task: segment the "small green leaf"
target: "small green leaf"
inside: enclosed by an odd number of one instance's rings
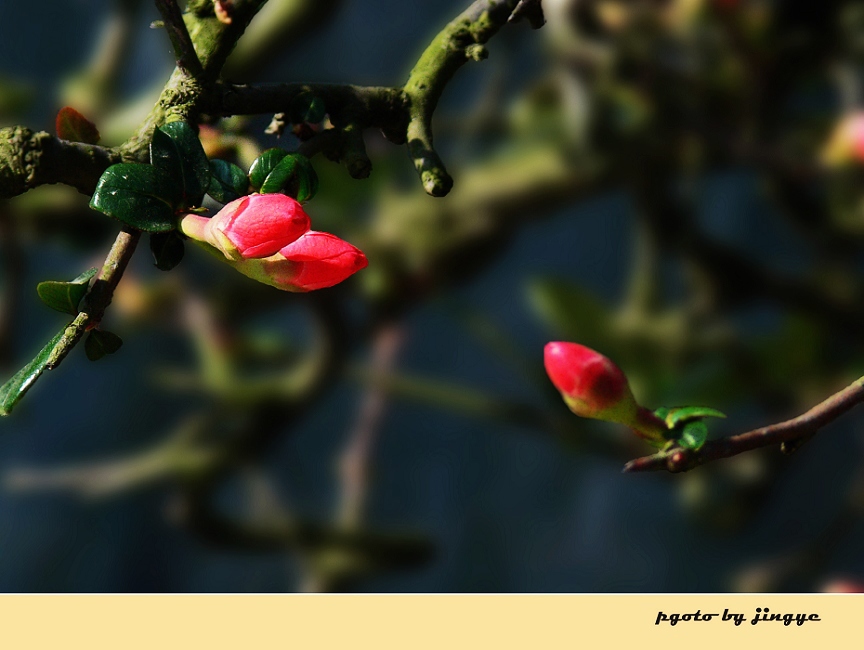
[[[726,418],[726,415],[718,410],[707,407],[693,406],[672,408],[665,417],[666,422],[670,429],[672,429],[685,422],[706,417]]]
[[[289,114],[290,121],[295,124],[300,123],[311,123],[315,124],[319,123],[323,120],[326,113],[326,108],[323,100],[309,92],[303,92],[296,96],[290,105]]]
[[[78,306],[81,300],[87,292],[90,281],[99,270],[95,267],[86,271],[71,281],[67,282],[59,281],[45,281],[38,284],[36,288],[38,294],[43,303],[55,310],[74,315],[78,314]]]
[[[249,169],[249,179],[252,186],[256,191],[260,189],[269,174],[289,153],[279,148],[272,148],[262,152],[260,156],[254,160]]]
[[[0,388],[0,416],[7,416],[24,396],[47,367],[47,363],[53,351],[63,336],[66,328],[64,328],[53,337],[40,351],[35,358],[17,373]]]
[[[162,126],[154,131],[150,146],[151,164],[167,173],[180,187],[180,201],[175,207],[182,209],[199,206],[210,183],[210,165],[196,132],[187,122],[177,121]]]
[[[318,177],[307,157],[298,153],[286,155],[273,169],[267,176],[260,188],[260,193],[283,193],[296,199],[300,202],[304,202],[312,198],[317,193],[318,185]]]
[[[241,168],[234,164],[220,159],[212,159],[210,165],[211,177],[207,192],[212,198],[224,204],[234,200],[246,194],[248,190],[249,180]]]
[[[90,203],[90,207],[140,230],[152,232],[162,232],[174,229],[176,224],[173,206],[178,203],[177,186],[165,172],[147,164],[122,163],[110,166],[100,178]]]
[[[155,266],[159,269],[165,271],[169,271],[178,265],[183,258],[185,251],[185,245],[183,240],[177,231],[171,231],[163,233],[152,233],[150,236],[150,248],[154,258]]]
[[[701,448],[706,443],[708,431],[704,421],[698,420],[686,423],[681,436],[679,437],[678,442],[681,446],[688,449],[697,450]]]
[[[317,194],[319,186],[319,179],[309,159],[305,156],[301,154],[297,154],[300,160],[302,175],[302,182],[298,192],[297,201],[304,202],[310,200]]]
[[[100,139],[100,135],[96,126],[79,112],[73,108],[67,106],[59,110],[55,120],[55,127],[58,137],[66,140],[91,144],[97,144]]]
[[[108,354],[112,354],[119,350],[123,343],[121,338],[115,334],[102,330],[95,329],[90,331],[85,341],[85,351],[87,358],[91,361],[96,361]]]

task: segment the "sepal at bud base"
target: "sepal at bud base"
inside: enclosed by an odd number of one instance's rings
[[[572,412],[583,417],[620,423],[631,428],[637,435],[657,445],[666,444],[668,428],[662,420],[636,402],[626,377],[619,367],[602,354],[579,344],[567,342],[550,342],[545,346],[544,360],[547,373]]]

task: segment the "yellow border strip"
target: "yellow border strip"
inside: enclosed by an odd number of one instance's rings
[[[864,617],[864,595],[359,595],[114,595],[0,595],[0,648],[44,648],[131,649],[176,648],[193,649],[338,648],[342,650],[357,648],[540,648],[616,648],[620,647],[675,648],[747,648],[780,641],[783,648],[811,648],[831,642],[841,647],[858,647],[861,637],[860,623]],[[769,614],[787,615],[786,620],[756,620],[757,608]],[[731,614],[743,615],[738,626]]]

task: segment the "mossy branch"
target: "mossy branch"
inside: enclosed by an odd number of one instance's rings
[[[323,100],[335,129],[315,136],[321,140],[303,145],[310,154],[320,151],[345,162],[353,178],[364,178],[371,172],[371,162],[366,154],[362,134],[366,128],[379,128],[392,143],[407,144],[425,190],[433,196],[447,195],[453,183],[433,145],[431,118],[446,85],[465,61],[485,59],[485,43],[515,15],[519,0],[478,0],[437,35],[414,66],[404,87],[371,87],[319,84],[273,84],[249,86],[220,83],[216,80],[231,50],[265,0],[236,0],[231,6],[230,24],[219,20],[210,1],[189,2],[188,11],[181,16],[174,0],[156,0],[174,45],[178,66],[167,82],[155,106],[133,136],[116,149],[64,142],[45,133],[34,133],[23,126],[0,130],[0,198],[9,198],[41,184],[63,182],[91,194],[102,171],[120,160],[146,162],[147,149],[154,129],[175,118],[196,123],[201,112],[216,115],[275,113],[284,111],[300,93],[309,92]]]
[[[195,48],[176,0],[155,0],[155,4],[162,17],[174,50],[178,69],[193,77],[201,77],[204,72],[202,65],[196,53]]]
[[[409,121],[406,135],[409,151],[426,192],[433,196],[445,196],[450,190],[454,181],[447,172],[440,157],[434,149],[431,123],[433,114],[444,89],[459,68],[469,60],[483,60],[488,54],[484,46],[510,18],[520,1],[516,0],[477,0],[464,12],[445,27],[425,50],[411,72],[404,88],[409,104]]]
[[[101,175],[108,166],[121,162],[122,156],[118,150],[94,145],[65,141],[46,132],[35,132],[23,126],[15,126],[0,129],[0,198],[12,198],[42,184],[63,183],[69,185],[88,195],[92,194]]]

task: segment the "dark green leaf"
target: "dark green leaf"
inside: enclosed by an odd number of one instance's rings
[[[699,420],[688,422],[684,427],[682,434],[677,442],[683,447],[688,449],[697,450],[703,446],[707,438],[707,427],[703,421]]]
[[[85,351],[87,358],[91,361],[96,361],[108,354],[112,354],[119,350],[123,343],[119,336],[110,332],[102,330],[95,329],[90,331],[85,341]]]
[[[665,420],[670,410],[666,407],[660,407],[653,411],[654,415],[661,419],[661,420]],[[667,425],[668,427],[668,422]]]
[[[173,205],[177,203],[176,185],[164,172],[150,165],[144,164],[123,163],[110,166],[100,178],[90,203],[92,208],[119,220],[137,229],[152,232],[162,232],[174,229],[176,225]]]
[[[289,153],[279,148],[272,148],[262,152],[260,156],[254,160],[249,169],[249,179],[252,186],[256,191],[260,189],[269,174]]]
[[[180,187],[180,202],[175,207],[182,209],[199,206],[210,183],[210,166],[202,146],[194,129],[187,122],[177,121],[162,126],[155,130],[150,145],[150,156],[152,165],[166,172]]]
[[[83,273],[71,281],[67,282],[59,281],[45,281],[38,284],[36,290],[43,303],[55,310],[74,315],[78,314],[78,305],[88,290],[89,282],[99,269],[94,267]]]
[[[319,179],[309,159],[305,156],[301,154],[296,154],[299,159],[301,174],[300,184],[296,198],[300,202],[304,202],[312,199],[317,193],[319,185]]]
[[[260,188],[260,193],[283,193],[296,199],[301,202],[311,199],[318,190],[318,178],[308,159],[302,154],[295,153],[286,155],[273,169],[267,176]]]
[[[694,406],[681,407],[670,409],[665,418],[667,424],[670,428],[674,428],[680,424],[689,421],[706,417],[726,418],[725,414],[717,410],[708,407]]]
[[[320,98],[315,96],[308,92],[303,92],[296,96],[292,102],[289,111],[289,118],[292,123],[311,123],[315,124],[319,123],[323,120],[326,113],[326,108],[324,102]]]
[[[211,176],[207,193],[214,199],[224,204],[234,200],[246,194],[248,190],[249,180],[241,168],[234,164],[220,159],[212,159],[210,163]]]
[[[152,233],[150,236],[150,247],[154,257],[155,266],[159,269],[165,271],[169,271],[178,265],[184,256],[185,248],[184,241],[177,231],[172,231],[164,233]]]
[[[65,332],[65,328],[53,337],[40,351],[35,358],[17,373],[0,388],[0,415],[5,416],[9,415],[13,409],[39,377],[45,369],[52,352],[59,342]]]

